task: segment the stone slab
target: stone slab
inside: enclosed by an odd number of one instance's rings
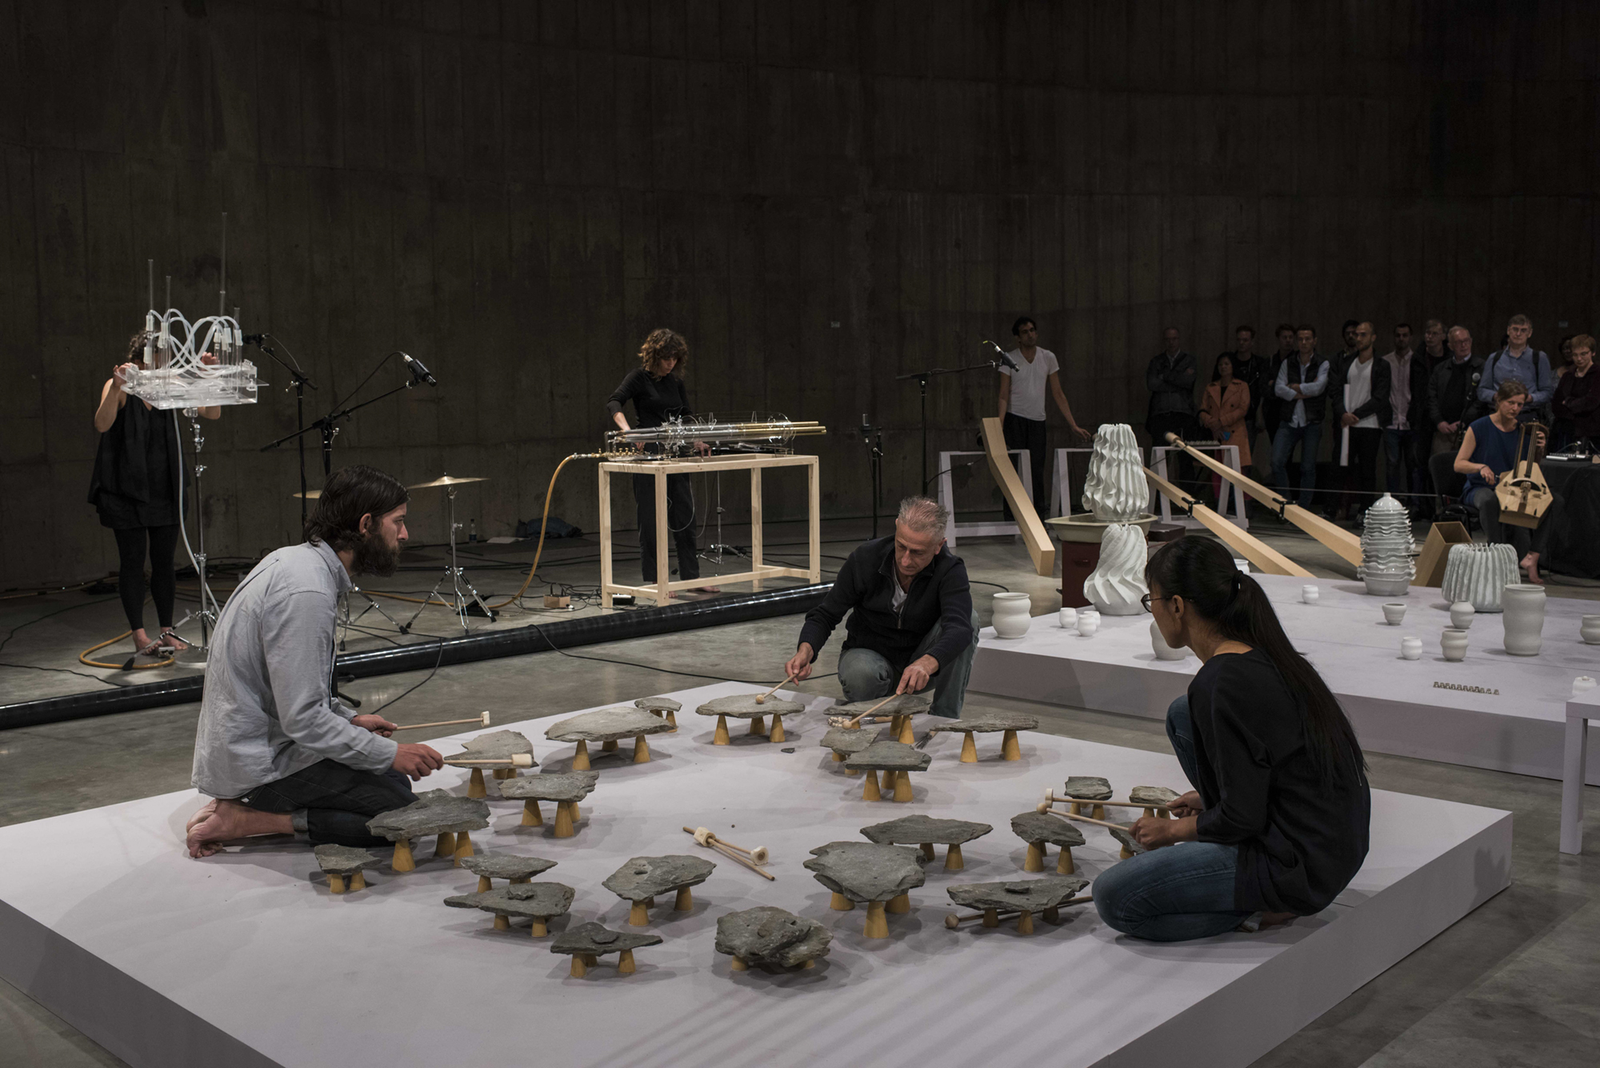
[[[848,756],[844,763],[846,768],[853,770],[925,771],[932,761],[932,755],[905,743],[884,739],[876,741],[862,751]]]
[[[635,707],[653,712],[676,712],[681,710],[683,706],[681,702],[668,698],[658,696],[638,699],[634,702]]]
[[[662,855],[632,857],[600,884],[626,901],[640,901],[682,888],[703,883],[717,866],[714,862],[690,855]]]
[[[854,754],[866,749],[879,739],[880,731],[866,728],[849,729],[842,727],[831,727],[820,740],[819,745],[839,753]]]
[[[559,862],[543,858],[496,852],[483,852],[461,860],[459,866],[482,877],[494,879],[525,879],[538,875],[556,866]]]
[[[869,841],[882,844],[962,844],[987,834],[994,830],[991,824],[953,819],[935,818],[922,814],[915,814],[861,828],[861,832]]]
[[[497,781],[500,797],[506,800],[539,800],[563,802],[582,800],[594,790],[600,775],[592,770],[556,773],[549,772]]]
[[[925,883],[925,877],[917,850],[893,845],[845,841],[830,843],[812,850],[813,858],[804,862],[804,866],[815,874],[815,878],[830,890],[861,903],[887,900]]]
[[[722,716],[739,719],[752,719],[756,717],[770,715],[791,716],[803,713],[807,707],[800,702],[781,699],[775,696],[769,697],[761,704],[755,704],[756,694],[740,694],[709,701],[697,707],[696,712],[703,716]]]
[[[314,846],[313,854],[323,872],[330,875],[349,875],[380,864],[381,858],[365,849],[332,844]]]
[[[761,906],[721,915],[718,919],[714,947],[716,952],[737,957],[749,965],[791,968],[827,956],[832,938],[830,930],[818,921],[798,916],[781,908]]]
[[[444,790],[432,790],[418,795],[419,800],[409,806],[380,814],[367,822],[368,829],[373,835],[394,841],[407,840],[443,833],[481,830],[489,826],[490,809],[482,800],[455,796]]]
[[[503,729],[473,736],[462,743],[464,752],[460,756],[475,758],[507,758],[517,754],[527,754],[531,756],[534,751],[531,741],[524,735],[518,732]]]
[[[552,881],[540,881],[526,884],[512,884],[481,892],[451,896],[445,899],[443,904],[457,908],[474,908],[500,915],[544,919],[565,915],[569,911],[576,894],[575,888]]]
[[[662,944],[664,940],[661,935],[611,930],[596,922],[588,922],[568,929],[557,936],[550,946],[550,953],[567,955],[582,954],[595,956],[627,951],[643,947]]]
[[[1147,851],[1131,834],[1118,828],[1105,828],[1109,835],[1123,847],[1136,855]]]
[[[1106,778],[1098,776],[1069,776],[1065,781],[1063,795],[1074,799],[1091,800],[1110,800],[1113,796],[1112,787]]]
[[[602,741],[617,740],[642,734],[647,735],[669,732],[673,729],[664,719],[640,708],[626,707],[614,707],[581,714],[557,722],[545,732],[548,739],[559,742]]]
[[[961,732],[988,733],[1006,731],[1035,730],[1038,725],[1037,717],[1019,713],[996,711],[966,716],[952,720],[935,719],[927,725],[930,732],[952,731]]]
[[[1078,826],[1050,813],[1026,812],[1013,817],[1010,822],[1014,833],[1023,840],[1030,843],[1043,842],[1054,845],[1071,848],[1084,845],[1086,840]]]
[[[828,710],[829,716],[835,718],[841,716],[853,718],[869,711],[881,704],[875,715],[914,715],[927,713],[931,709],[932,699],[931,693],[897,694],[886,701],[883,697],[854,702],[843,702]]]
[[[1081,889],[1089,884],[1089,879],[1074,875],[1051,875],[1035,878],[974,884],[963,884],[947,887],[947,894],[956,905],[979,909],[1015,909],[1020,911],[1037,912],[1056,907],[1076,896]]]
[[[1166,805],[1177,799],[1181,795],[1176,791],[1168,787],[1156,786],[1135,786],[1129,792],[1129,798],[1130,802],[1158,805]]]

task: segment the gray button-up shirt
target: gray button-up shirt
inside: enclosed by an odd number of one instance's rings
[[[282,548],[271,553],[253,569],[228,600],[211,640],[196,739],[192,783],[202,793],[215,798],[236,798],[327,758],[366,771],[381,772],[392,766],[398,743],[351,724],[353,714],[333,696],[332,676],[338,596],[353,585],[340,559],[328,545],[318,542]]]

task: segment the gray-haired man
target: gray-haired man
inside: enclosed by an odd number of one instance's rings
[[[823,602],[807,614],[796,653],[785,666],[786,675],[801,679],[808,677],[818,652],[841,621],[846,621],[846,638],[837,670],[848,701],[870,700],[894,693],[915,693],[934,685],[933,715],[959,717],[977,643],[978,619],[974,614],[965,564],[945,547],[946,509],[927,497],[910,497],[901,502],[893,536],[867,542],[851,553]]]

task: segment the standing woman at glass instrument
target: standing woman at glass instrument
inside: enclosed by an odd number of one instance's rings
[[[173,415],[124,392],[124,376],[136,368],[148,338],[143,329],[131,337],[125,359],[103,385],[93,424],[100,435],[88,497],[98,512],[101,523],[113,531],[119,553],[119,593],[137,654],[171,653],[187,647],[172,629],[175,594],[175,552],[180,534],[179,492],[182,473],[182,449]],[[147,546],[151,569],[149,588],[161,628],[158,638],[151,639],[144,625],[145,565]],[[200,407],[203,418],[219,419],[220,406]],[[207,353],[203,362],[214,363],[216,358]]]
[[[634,406],[634,428],[659,427],[669,420],[693,415],[681,373],[688,357],[688,345],[681,335],[667,328],[659,328],[648,334],[639,353],[642,366],[629,372],[606,403],[612,420],[620,430],[632,430],[623,409],[630,400]],[[667,475],[667,526],[672,536],[681,580],[693,580],[700,576],[695,534],[695,510],[689,474]],[[656,552],[655,476],[634,474],[632,480],[636,504],[642,576],[645,585],[657,583]],[[721,592],[716,586],[697,587],[696,592]]]

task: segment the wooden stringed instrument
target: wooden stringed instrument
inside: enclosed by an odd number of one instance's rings
[[[1548,434],[1547,428],[1538,422],[1528,422],[1519,428],[1516,452],[1518,459],[1512,470],[1499,478],[1494,488],[1500,507],[1500,522],[1530,529],[1538,527],[1554,498],[1536,460],[1543,458]]]

